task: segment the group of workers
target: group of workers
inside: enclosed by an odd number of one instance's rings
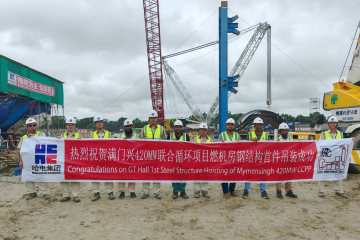
[[[192,138],[191,141],[188,134],[183,132],[183,125],[180,120],[176,120],[174,124],[174,132],[167,136],[164,127],[158,124],[158,113],[152,109],[149,113],[149,124],[145,126],[139,136],[132,128],[133,122],[127,118],[124,122],[124,131],[120,137],[123,139],[155,139],[175,141],[190,141],[198,143],[208,143],[213,142],[212,138],[208,136],[208,126],[206,122],[199,125],[199,135]],[[73,193],[73,202],[80,202],[80,182],[60,182],[63,197],[59,201],[64,202],[71,200],[70,194]],[[269,140],[269,134],[263,130],[264,126],[262,118],[256,117],[253,122],[255,130],[248,133],[248,140],[256,142]],[[234,141],[240,141],[240,135],[235,131],[235,123],[234,119],[230,118],[226,122],[226,130],[220,134],[218,140],[219,142]],[[324,140],[344,138],[342,132],[337,130],[338,120],[335,116],[331,116],[328,121],[329,130],[322,132],[320,138]],[[103,128],[103,118],[100,116],[95,116],[93,120],[96,130],[90,133],[89,138],[112,138],[112,134]],[[30,117],[26,122],[27,133],[21,138],[18,146],[19,150],[25,137],[45,136],[45,134],[37,130],[37,122]],[[81,139],[83,136],[75,131],[76,118],[66,118],[66,132],[57,138],[70,138]],[[192,184],[195,198],[202,196],[210,199],[208,182],[196,182]],[[185,191],[186,183],[172,182],[173,192],[172,198],[176,200],[179,196],[185,199],[189,198]],[[236,183],[222,183],[223,195],[226,199],[239,196],[235,192]],[[289,133],[289,126],[285,123],[279,124],[279,135],[276,141],[291,141],[292,139]],[[26,201],[36,197],[35,182],[25,182],[27,194]],[[334,181],[335,195],[345,198],[349,198],[344,193],[341,180]],[[45,199],[50,199],[50,193],[46,182],[38,182],[38,187],[40,191]],[[100,199],[100,182],[92,182],[93,196],[91,201],[96,201]],[[114,200],[114,183],[110,182],[105,182],[105,188],[108,194],[108,199]],[[291,182],[285,182],[285,196],[292,198],[298,198],[293,192]],[[150,183],[144,181],[142,191],[144,192],[140,199],[145,199],[149,197],[150,193]],[[162,198],[160,191],[161,185],[159,182],[153,182],[153,192],[157,200]],[[125,198],[125,182],[118,183],[119,199]],[[266,183],[260,183],[261,198],[270,199],[266,191]],[[135,189],[135,183],[128,182],[128,188],[131,198],[136,198]],[[281,183],[276,183],[276,198],[283,199]],[[325,182],[321,181],[318,183],[319,197],[324,197],[324,186]],[[242,196],[244,199],[248,198],[250,186],[250,183],[245,183],[245,187]],[[23,162],[27,159],[22,159],[20,155],[20,167],[23,168]]]

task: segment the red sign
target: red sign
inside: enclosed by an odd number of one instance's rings
[[[55,95],[55,88],[44,84],[39,83],[23,77],[12,72],[8,71],[8,84],[14,85],[14,86],[28,90],[34,92],[54,97]]]
[[[269,182],[273,181],[300,180],[313,179],[314,163],[317,152],[316,142],[236,142],[214,143],[196,143],[172,141],[127,140],[117,139],[82,140],[65,139],[64,172],[66,180],[127,180],[150,181],[257,181]]]

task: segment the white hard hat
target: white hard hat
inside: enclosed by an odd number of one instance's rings
[[[264,124],[263,120],[259,117],[258,117],[254,119],[253,123],[256,124],[257,123]]]
[[[151,110],[149,113],[149,117],[158,117],[158,115],[156,111],[155,110]]]
[[[178,120],[176,120],[174,124],[174,126],[183,126],[182,121]]]
[[[123,123],[124,126],[133,125],[133,122],[131,120],[127,119],[124,121],[124,125]]]
[[[30,124],[31,123],[37,123],[35,119],[31,118],[28,118],[26,121],[26,125]]]
[[[227,118],[226,124],[229,123],[235,124],[235,120],[233,118],[229,118],[228,120]]]
[[[332,116],[330,116],[328,120],[328,122],[334,122],[338,123],[338,119],[336,117]]]
[[[72,124],[76,124],[76,119],[72,117],[68,118],[67,118],[65,123],[68,124],[68,123]]]
[[[201,123],[199,126],[200,130],[201,128],[205,128],[208,129],[208,127],[207,123]]]
[[[94,123],[98,121],[103,121],[103,118],[100,116],[98,115],[94,117],[93,120]]]
[[[278,129],[280,130],[283,129],[289,129],[288,123],[287,125],[284,121],[283,123],[280,124]]]

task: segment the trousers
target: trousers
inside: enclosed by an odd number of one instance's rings
[[[60,184],[63,196],[64,197],[70,197],[70,196],[71,191],[74,197],[78,197],[80,194],[80,182],[61,182]]]
[[[235,190],[236,183],[222,183],[222,188],[224,195],[225,193],[234,192]]]
[[[287,192],[291,190],[292,188],[292,183],[290,182],[286,182],[285,185],[285,192]],[[282,183],[276,183],[276,189],[277,191],[282,189],[281,188]]]
[[[114,188],[114,186],[113,182],[105,182],[105,186],[107,193],[109,193],[113,192]],[[94,193],[99,193],[100,191],[100,182],[92,182],[92,188]]]
[[[193,185],[194,193],[201,191],[208,191],[208,183],[204,182],[202,183],[198,182],[194,182]]]
[[[149,194],[150,192],[150,183],[148,182],[144,182],[143,185],[143,193],[145,194]],[[157,182],[153,182],[153,186],[154,194],[156,194],[160,193],[160,190],[161,184]]]
[[[40,191],[43,195],[50,195],[50,192],[47,186],[47,182],[38,182],[38,187]],[[35,182],[25,182],[25,184],[26,190],[28,194],[30,193],[34,193],[36,192],[35,187]]]
[[[186,183],[172,183],[173,191],[174,192],[185,192]]]
[[[333,181],[333,187],[334,185],[335,192],[342,193],[344,193],[342,186],[342,180],[337,180],[339,181]],[[325,191],[325,181],[319,181],[318,184],[318,188],[319,192],[320,192],[324,193]]]
[[[125,192],[126,184],[125,182],[119,182],[118,185],[118,191],[121,192]],[[128,191],[131,192],[135,192],[135,183],[133,183],[129,182],[128,185]]]

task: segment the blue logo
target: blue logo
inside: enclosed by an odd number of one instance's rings
[[[49,145],[43,144],[37,144],[35,147],[35,164],[56,164],[57,162],[57,145],[55,144],[47,144]]]

